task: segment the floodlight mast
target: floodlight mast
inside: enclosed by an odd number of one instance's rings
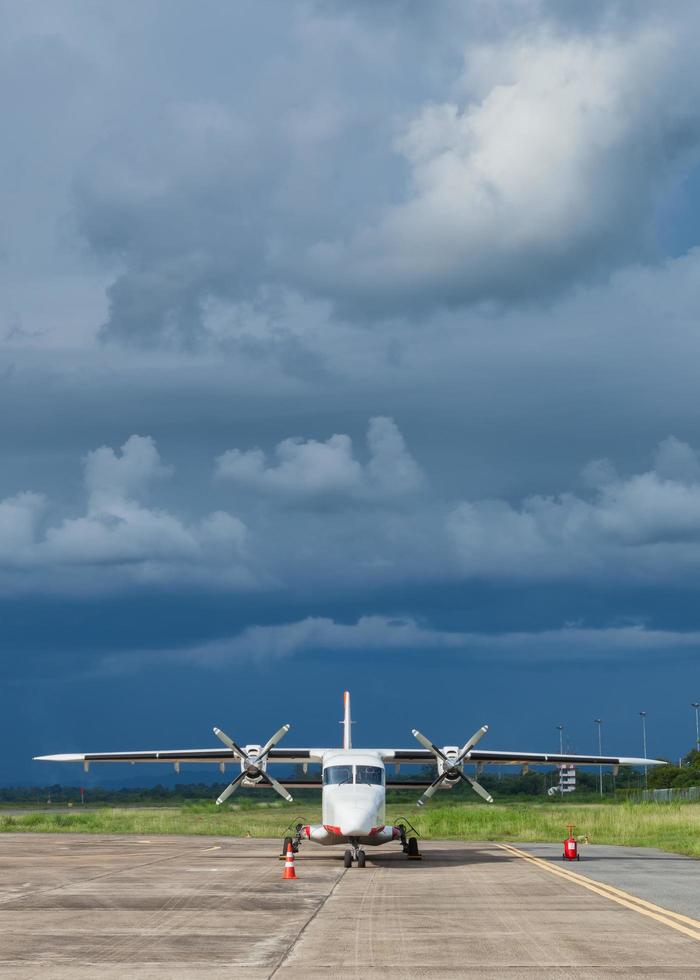
[[[602,736],[601,732],[602,728],[602,719],[596,718],[594,721],[598,728],[598,752],[600,757],[602,757]],[[603,769],[602,764],[599,767],[599,793],[601,797],[603,794]]]

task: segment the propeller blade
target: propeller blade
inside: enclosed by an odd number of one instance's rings
[[[484,725],[476,731],[469,740],[464,745],[458,756],[457,763],[460,763],[468,753],[480,740],[488,731],[488,725]]]
[[[416,729],[412,729],[412,734],[422,746],[439,758],[448,763],[448,761],[442,750],[428,739],[420,732]]]
[[[434,794],[443,780],[445,779],[445,775],[441,773],[424,792],[417,802],[417,806],[423,806]]]
[[[268,741],[263,747],[257,757],[256,762],[261,761],[269,752],[282,738],[286,734],[290,727],[290,725],[286,724],[279,729]]]
[[[264,772],[264,777],[270,784],[274,790],[288,802],[293,802],[293,798],[286,788],[267,772]]]
[[[216,801],[216,805],[220,805],[226,801],[237,789],[242,781],[245,777],[245,772],[241,772],[224,790]]]
[[[216,726],[213,729],[214,734],[226,745],[243,759],[248,760],[248,754],[224,732]]]
[[[475,780],[461,772],[460,773],[461,778],[470,784],[471,788],[488,803],[493,803],[493,797]]]

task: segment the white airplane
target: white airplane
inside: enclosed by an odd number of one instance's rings
[[[271,787],[289,803],[293,798],[287,789],[268,772],[268,763],[301,764],[305,771],[310,763],[321,763],[322,781],[286,782],[293,788],[322,787],[322,823],[315,825],[297,824],[294,836],[284,838],[283,854],[290,842],[296,852],[302,841],[308,840],[325,845],[350,844],[344,855],[345,866],[365,867],[365,848],[398,840],[408,858],[420,858],[417,837],[408,835],[406,825],[388,826],[384,823],[386,786],[405,789],[412,786],[426,787],[416,805],[423,806],[439,788],[450,788],[463,780],[488,803],[494,802],[492,796],[473,778],[464,772],[465,763],[476,764],[477,775],[485,764],[519,765],[525,768],[531,764],[611,765],[616,772],[620,765],[647,766],[664,764],[659,760],[624,757],[478,750],[473,748],[487,732],[488,726],[481,726],[463,746],[438,746],[415,729],[411,730],[422,749],[352,749],[350,694],[346,691],[344,697],[343,748],[275,748],[291,726],[285,724],[264,745],[248,744],[243,748],[217,727],[212,730],[226,748],[67,754],[36,756],[35,761],[58,762],[82,762],[86,772],[92,762],[142,763],[149,762],[169,762],[179,773],[181,763],[217,763],[222,774],[227,764],[239,764],[240,771],[215,802],[220,806],[240,787]],[[401,765],[436,765],[437,775],[431,782],[407,781],[387,781],[386,764],[393,764],[397,773]]]

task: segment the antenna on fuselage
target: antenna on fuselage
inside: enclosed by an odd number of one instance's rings
[[[344,718],[341,723],[343,726],[343,749],[352,749],[352,744],[351,727],[352,723],[351,718],[350,693],[346,690],[343,695],[344,701]]]

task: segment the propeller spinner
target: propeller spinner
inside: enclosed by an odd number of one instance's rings
[[[213,728],[213,733],[241,759],[242,768],[240,773],[224,790],[216,801],[216,805],[221,805],[236,791],[246,778],[256,781],[260,778],[267,783],[281,796],[288,802],[292,802],[293,798],[286,788],[267,772],[265,765],[265,760],[270,751],[282,738],[291,727],[287,723],[276,732],[254,757],[236,743],[218,727]]]
[[[416,804],[421,807],[430,799],[444,781],[454,781],[459,778],[467,782],[476,793],[489,803],[493,802],[491,795],[475,780],[464,774],[461,767],[468,754],[488,730],[488,726],[484,725],[466,742],[455,759],[448,758],[442,750],[416,729],[411,732],[420,744],[435,756],[438,767],[438,776],[426,790]]]

